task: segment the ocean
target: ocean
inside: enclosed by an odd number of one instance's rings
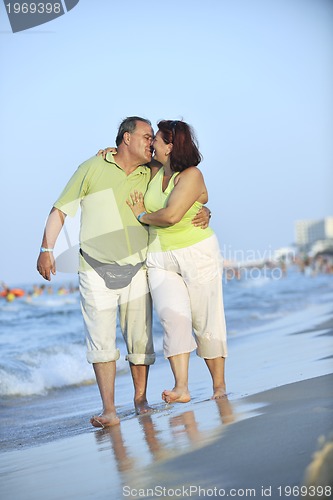
[[[77,284],[68,285],[64,283],[67,293],[58,293],[60,285],[53,285],[53,293],[48,293],[48,284],[42,294],[35,296],[30,293],[34,286],[24,286],[27,295],[9,302],[0,298],[0,382],[1,410],[0,423],[7,428],[7,433],[2,433],[1,441],[6,449],[37,444],[41,441],[62,436],[63,421],[68,433],[86,432],[89,425],[89,415],[95,413],[101,404],[92,368],[86,361],[84,334]],[[333,309],[333,275],[302,273],[298,268],[290,266],[285,276],[265,268],[248,274],[240,279],[223,279],[224,301],[228,334],[229,356],[227,360],[227,384],[231,400],[280,385],[313,376],[330,373],[332,365],[332,336],[324,328],[322,338],[314,343],[313,338],[296,334],[308,331],[312,323],[324,322]],[[151,369],[148,388],[150,387],[149,401],[159,411],[163,406],[159,396],[163,389],[172,385],[172,378],[168,362],[163,358],[162,345],[162,329],[158,319],[154,316],[154,339],[157,361]],[[121,418],[133,418],[132,387],[123,341],[118,327],[118,343],[121,353],[117,366],[116,401]],[[195,373],[190,376],[190,386],[194,402],[210,397],[208,370],[196,361],[194,352],[191,358]],[[284,371],[274,368],[274,356],[286,357]],[[252,367],[250,362],[251,352],[260,352],[260,363]],[[9,424],[23,422],[16,430]],[[309,362],[317,358],[324,360],[319,364]],[[284,350],[284,338],[288,337],[288,347]],[[303,353],[308,350],[310,358]]]

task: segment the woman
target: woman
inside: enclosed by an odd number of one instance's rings
[[[161,168],[152,167],[152,178],[144,198],[142,193],[134,192],[127,203],[140,222],[149,226],[149,244],[147,262],[149,282],[154,305],[164,330],[164,355],[169,360],[175,381],[174,389],[162,391],[162,399],[168,403],[177,402],[185,403],[190,400],[188,385],[188,371],[190,352],[197,348],[197,354],[205,360],[213,381],[213,400],[225,396],[224,362],[227,355],[226,334],[222,290],[222,261],[217,239],[211,228],[202,229],[193,225],[191,220],[200,207],[208,201],[208,195],[202,174],[197,166],[202,160],[192,131],[189,125],[182,121],[164,121],[158,122],[158,131],[153,141],[154,159],[161,164]]]

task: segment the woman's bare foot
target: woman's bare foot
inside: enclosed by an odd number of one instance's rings
[[[95,427],[99,428],[103,428],[113,426],[120,424],[120,420],[116,414],[115,412],[104,413],[103,411],[102,415],[94,416],[90,419],[90,423]]]
[[[191,398],[188,390],[182,391],[178,390],[174,388],[173,390],[164,390],[162,393],[162,399],[167,403],[185,403],[189,402]]]
[[[146,399],[144,400],[138,400],[134,401],[135,410],[137,415],[143,415],[151,413],[153,410],[153,408],[149,406],[149,405]]]
[[[214,392],[212,397],[210,398],[213,399],[219,399],[223,398],[227,396],[226,389],[226,387],[225,386],[222,386],[214,388]]]

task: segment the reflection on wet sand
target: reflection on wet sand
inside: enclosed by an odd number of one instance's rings
[[[200,403],[197,409],[190,409],[178,414],[165,414],[165,412],[158,412],[137,417],[138,424],[142,430],[142,435],[149,451],[148,463],[165,460],[208,444],[223,432],[225,426],[235,421],[234,411],[227,397],[208,402],[209,406],[203,407],[207,402]],[[94,434],[97,442],[100,446],[100,451],[105,451],[105,446],[109,446],[114,456],[118,471],[123,474],[140,471],[147,463],[147,458],[145,452],[135,439],[132,447],[129,439],[123,435],[122,425],[97,430]],[[169,404],[165,409],[170,409]],[[158,424],[163,421],[163,425]]]

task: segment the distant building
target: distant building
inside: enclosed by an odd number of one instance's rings
[[[313,244],[320,240],[328,240],[333,238],[333,216],[330,216],[320,220],[300,220],[295,222],[295,242],[299,249],[306,251],[310,249]]]

